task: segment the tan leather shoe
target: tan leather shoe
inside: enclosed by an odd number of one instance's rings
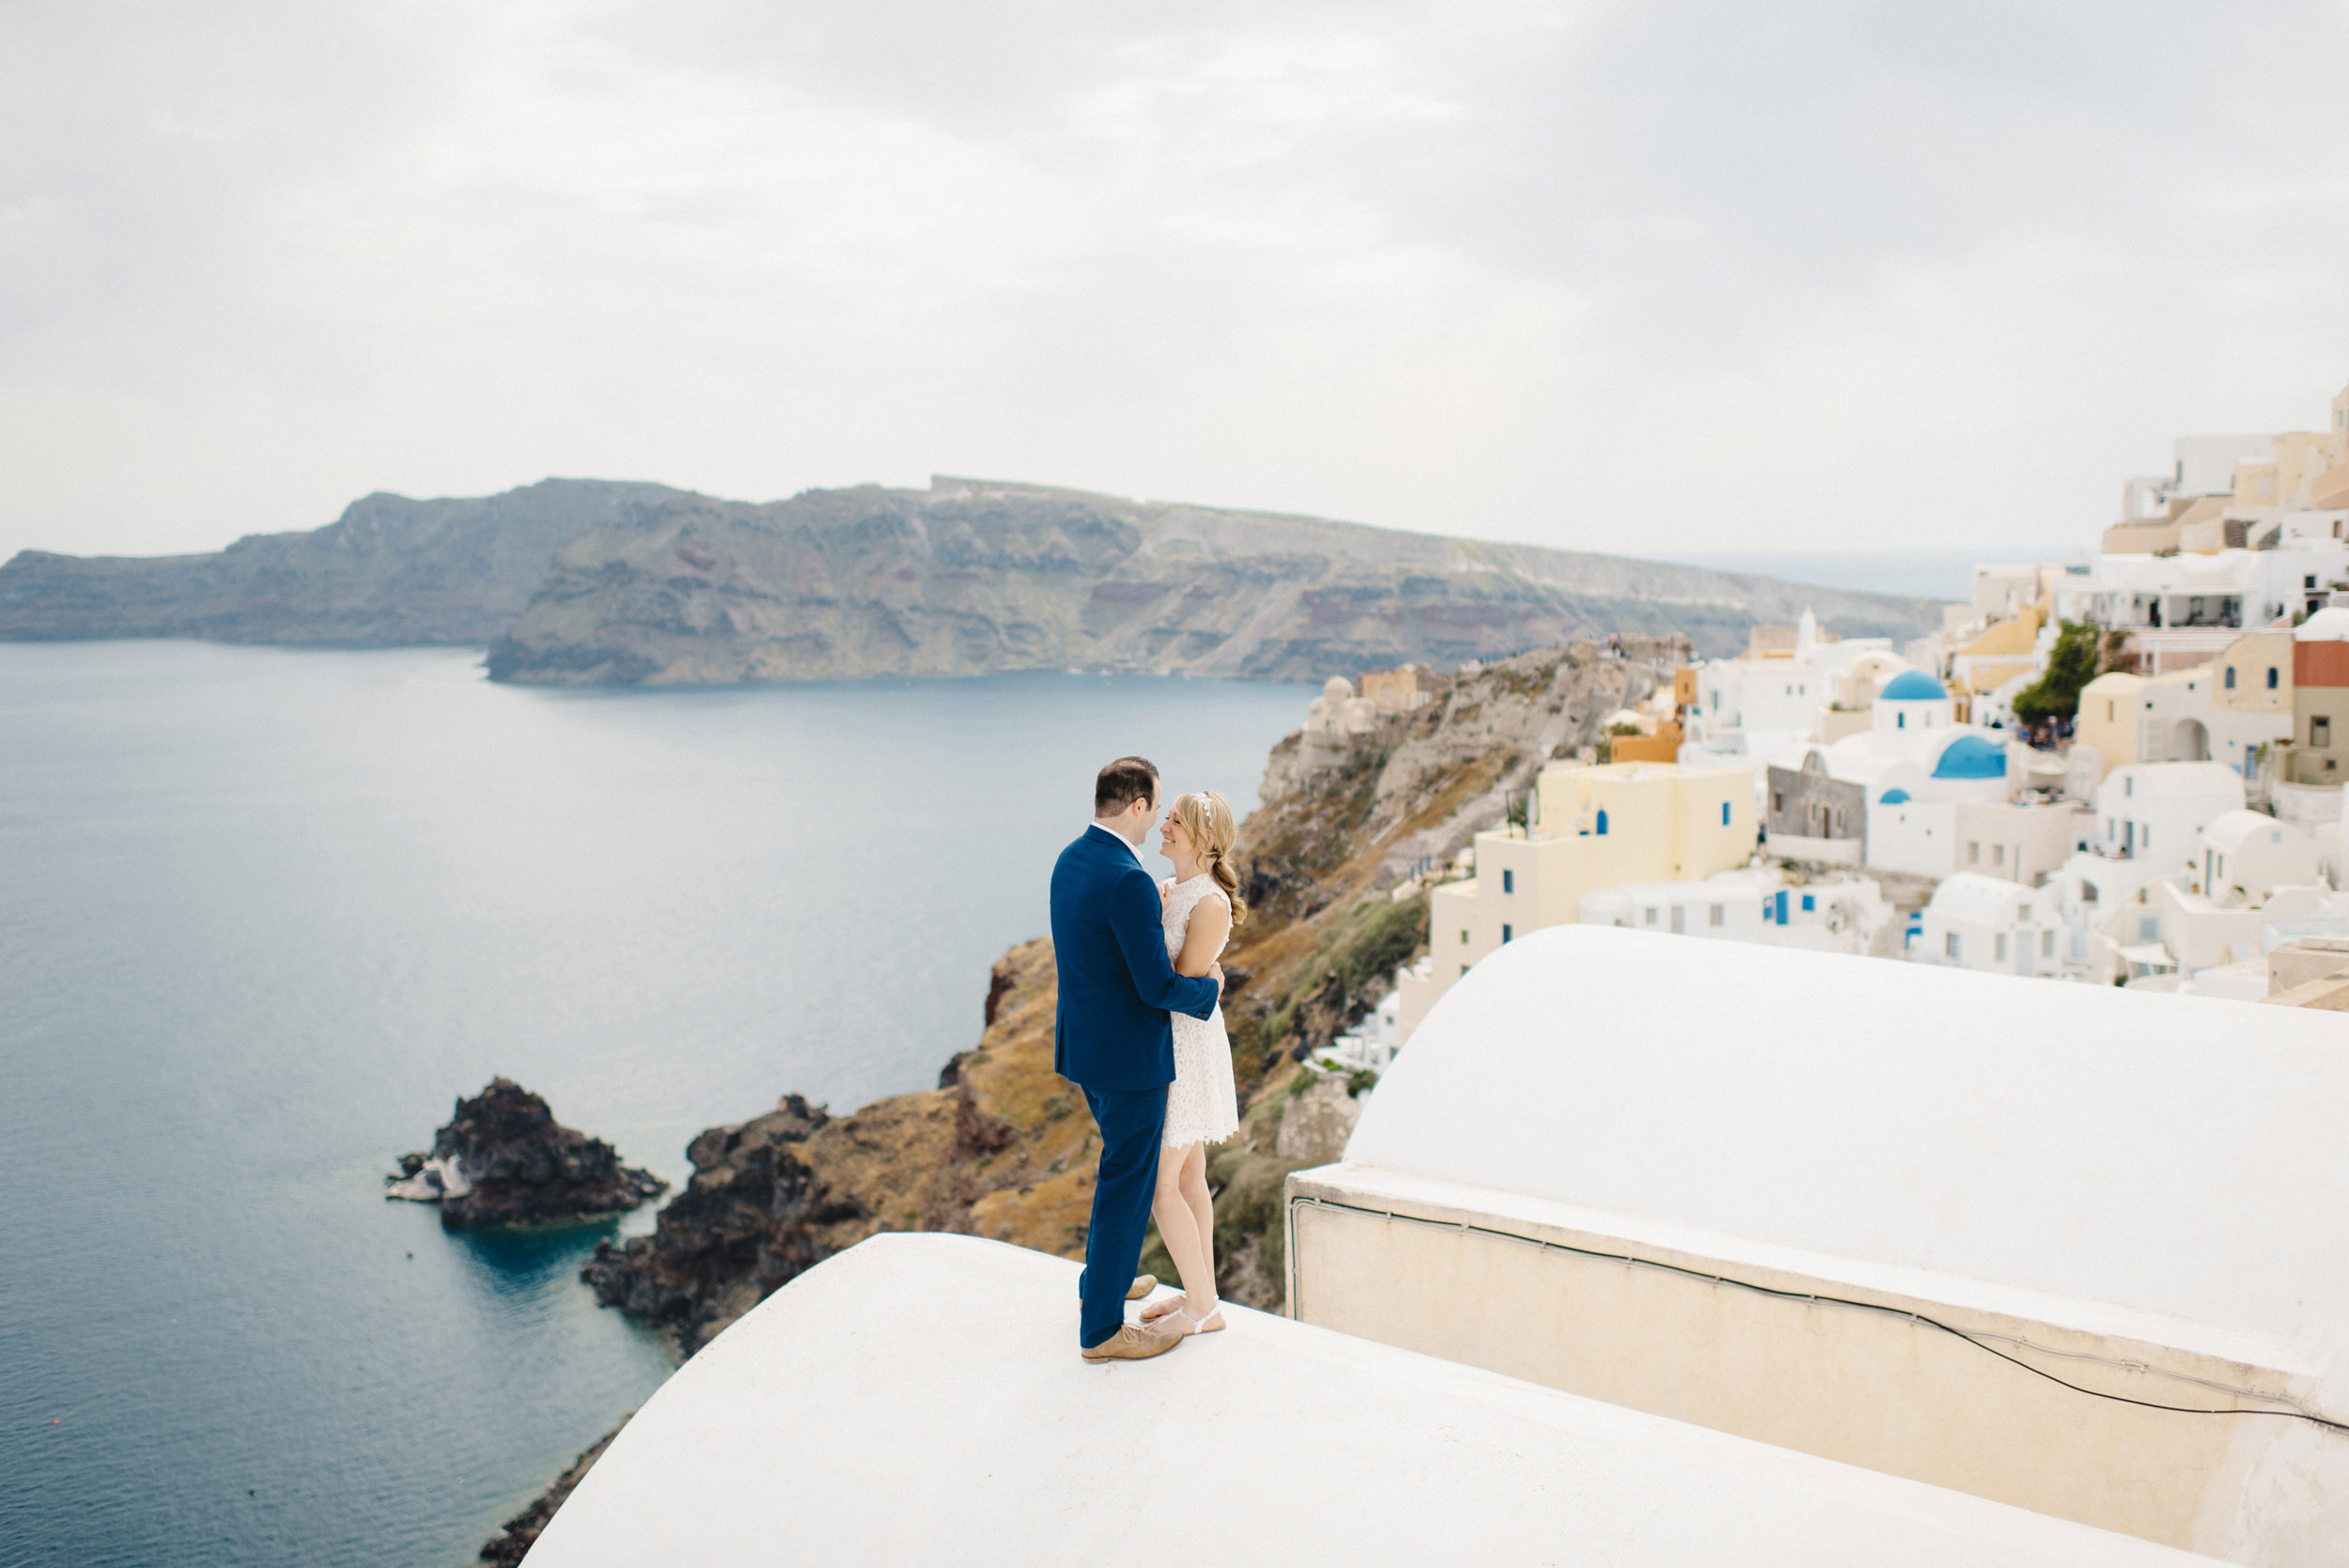
[[[1094,1346],[1081,1348],[1081,1358],[1088,1362],[1104,1362],[1122,1359],[1146,1359],[1162,1354],[1179,1344],[1187,1335],[1146,1333],[1131,1325],[1124,1325],[1108,1340]]]
[[[1145,1273],[1137,1276],[1132,1282],[1125,1298],[1129,1301],[1142,1299],[1146,1296],[1156,1288],[1158,1281],[1155,1275]]]

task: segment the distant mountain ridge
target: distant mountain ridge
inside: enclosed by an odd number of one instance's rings
[[[1604,633],[1685,634],[1706,655],[1742,650],[1750,625],[1790,623],[1807,607],[1842,635],[1919,636],[1938,623],[1936,603],[1610,556],[1408,533],[1324,520],[1136,501],[1038,485],[938,477],[926,491],[860,486],[762,504],[724,501],[649,483],[552,479],[487,498],[420,501],[377,493],[318,531],[249,536],[212,555],[88,559],[27,550],[0,567],[0,640],[175,636],[308,645],[487,644],[493,678],[539,685],[680,684],[1077,669],[1308,679],[1417,659],[1441,668]]]
[[[335,522],[309,531],[246,536],[216,553],[162,557],[81,557],[26,550],[0,567],[0,638],[14,640],[181,637],[240,643],[365,646],[489,644],[509,629],[537,591],[556,551],[583,529],[680,492],[658,484],[552,479],[491,497],[418,501],[380,491],[352,502]]]

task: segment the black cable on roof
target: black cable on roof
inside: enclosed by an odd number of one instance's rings
[[[1292,1220],[1297,1204],[1308,1203],[1465,1234],[1478,1234],[1595,1259],[1657,1269],[1785,1300],[1828,1304],[1880,1313],[1933,1327],[2068,1389],[2113,1402],[2176,1414],[2272,1416],[2301,1420],[2335,1432],[2349,1434],[2349,1424],[2297,1408],[2260,1409],[2178,1406],[2115,1394],[2076,1384],[1999,1350],[1966,1331],[1919,1312],[1876,1302],[1780,1289],[1676,1265],[1631,1255],[1595,1250],[1486,1226],[1439,1220],[1301,1194],[1288,1201]],[[2246,1391],[2243,1396],[2281,1404],[2289,1401]],[[1293,1234],[1289,1239],[1290,1258],[1296,1257]]]

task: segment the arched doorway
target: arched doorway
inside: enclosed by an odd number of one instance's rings
[[[2210,755],[2207,728],[2201,721],[2189,718],[2179,721],[2173,730],[2169,750],[2170,759],[2179,761],[2208,760]]]

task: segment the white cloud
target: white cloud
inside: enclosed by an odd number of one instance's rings
[[[2321,116],[2346,23],[2315,6],[1918,8],[1851,1],[1762,9],[1719,5],[861,6],[561,0],[482,8],[425,0],[339,9],[256,4],[48,11],[0,27],[0,546],[134,551],[210,548],[242,531],[315,525],[367,489],[473,493],[559,473],[656,478],[739,496],[969,471],[1603,550],[2078,544],[2181,430],[2305,426],[2349,372],[2349,310],[2334,279],[2349,217]]]

